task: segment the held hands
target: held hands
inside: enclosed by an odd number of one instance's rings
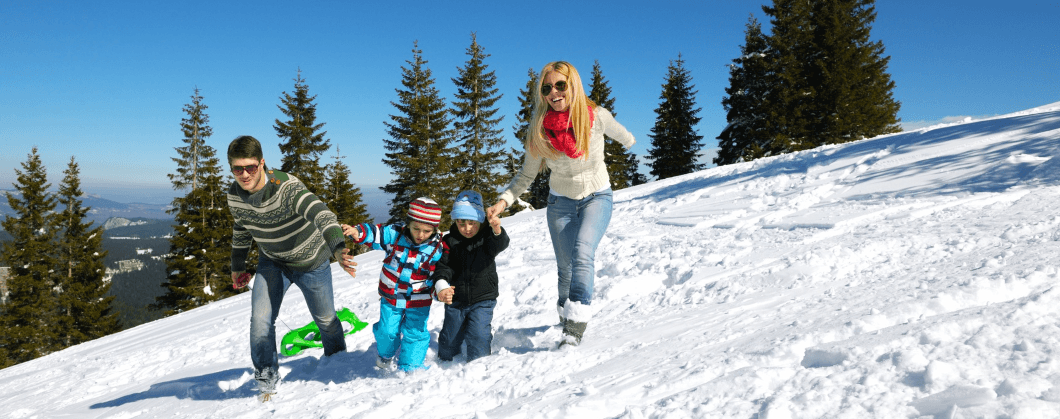
[[[244,272],[232,272],[233,288],[237,290],[246,287],[249,283],[252,276],[250,273]]]
[[[499,200],[499,201],[490,207],[486,208],[486,215],[488,219],[499,216],[507,207],[507,203],[503,200]],[[492,227],[492,220],[491,225]]]
[[[444,289],[437,293],[439,301],[440,301],[448,305],[452,304],[454,293],[455,295],[455,286]]]
[[[492,229],[494,235],[498,235],[502,233],[501,226],[501,219],[496,215],[491,215],[487,220],[489,224]]]
[[[346,272],[352,277],[356,277],[356,269],[357,263],[352,260],[352,258],[348,258],[348,253],[349,249],[345,248],[340,249],[335,251],[334,254],[335,259],[337,260],[342,268]]]
[[[357,227],[352,226],[344,224],[339,225],[342,229],[344,235],[349,237],[359,242],[362,236],[361,230]]]

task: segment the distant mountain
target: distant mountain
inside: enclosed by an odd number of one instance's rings
[[[103,225],[104,230],[109,230],[115,228],[121,227],[142,225],[148,222],[144,220],[137,220],[135,221],[124,218],[118,217],[112,217],[104,222]]]
[[[104,237],[111,238],[135,238],[142,239],[167,237],[173,233],[173,220],[164,220],[141,218],[128,219],[117,217],[108,219],[101,224],[105,230]]]
[[[87,219],[101,225],[111,218],[131,220],[139,219],[164,220],[172,221],[174,216],[165,212],[172,207],[168,204],[134,203],[123,203],[104,198],[97,194],[86,193],[82,197],[83,205],[90,208]],[[391,196],[380,190],[378,185],[359,185],[370,216],[374,219],[375,224],[385,222],[389,217],[388,213],[390,204]],[[7,215],[14,214],[6,198],[6,193],[19,194],[16,190],[0,189],[0,219]],[[0,240],[9,239],[0,228]],[[149,194],[153,192],[148,191],[143,198],[150,198]],[[114,226],[103,226],[108,230]]]
[[[172,220],[173,216],[166,213],[170,205],[136,203],[121,203],[109,200],[93,194],[84,194],[82,198],[82,205],[91,208],[86,219],[100,224],[113,217],[117,217],[129,219],[136,218],[141,218],[161,220]],[[19,197],[19,192],[15,190],[0,190],[0,217],[15,214],[5,197],[8,192]]]

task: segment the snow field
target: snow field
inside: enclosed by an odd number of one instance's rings
[[[502,291],[494,317],[494,355],[471,362],[438,362],[433,341],[425,372],[384,374],[374,368],[375,344],[369,328],[346,338],[349,352],[321,361],[319,349],[282,359],[280,393],[273,403],[255,401],[248,349],[249,295],[238,296],[0,371],[0,401],[11,418],[78,416],[130,418],[142,417],[485,418],[891,418],[1060,418],[1060,291],[1056,290],[1060,258],[1060,159],[1060,107],[1059,103],[1011,115],[934,127],[703,171],[618,191],[611,224],[598,252],[593,319],[581,347],[556,350],[560,334],[555,306],[555,262],[542,210],[504,219],[512,244],[498,259]],[[334,269],[337,307],[348,307],[370,324],[378,318],[376,289],[381,253],[359,255],[356,279]],[[310,321],[300,292],[290,289],[281,311],[277,335]],[[443,306],[434,304],[428,326],[436,338],[443,318]]]

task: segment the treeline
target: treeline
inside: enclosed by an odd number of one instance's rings
[[[894,84],[886,70],[890,58],[885,56],[882,41],[870,41],[871,26],[876,16],[873,0],[774,0],[772,7],[763,6],[764,13],[771,18],[772,34],[763,34],[761,25],[753,16],[748,20],[740,56],[730,65],[730,84],[722,101],[727,114],[728,125],[719,136],[719,152],[713,163],[723,165],[814,148],[827,144],[838,144],[899,131],[897,113],[901,104],[892,97]]]
[[[115,239],[106,238],[102,246],[106,249],[105,262],[107,267],[117,268],[120,260],[136,259],[143,263],[143,268],[136,271],[113,274],[110,280],[111,286],[107,295],[115,297],[111,305],[119,320],[123,330],[164,317],[165,312],[152,307],[155,299],[163,294],[165,289],[160,286],[166,279],[166,264],[163,258],[170,245],[169,239],[157,237],[172,233],[173,229],[168,220],[161,220],[148,225],[116,228],[107,231],[107,235],[116,230],[131,230],[126,232],[144,235],[144,231],[152,231],[162,227],[169,230],[153,238],[143,238],[135,240]],[[141,249],[151,249],[151,254],[138,254]]]
[[[155,299],[162,295],[166,289],[161,287],[166,278],[165,267],[165,261],[145,256],[135,257],[144,263],[143,269],[136,271],[121,273],[113,275],[110,281],[111,285],[109,295],[115,298],[110,305],[117,315],[123,330],[165,317],[165,312],[154,308]]]
[[[84,220],[89,208],[82,206],[78,164],[72,156],[56,194],[48,192],[47,173],[34,146],[21,170],[15,169],[18,178],[15,186],[19,194],[5,194],[15,215],[4,216],[2,227],[12,236],[12,240],[3,243],[0,252],[0,265],[8,267],[7,292],[0,307],[0,368],[30,360],[120,330],[120,323],[110,304],[115,298],[107,295],[111,285],[103,281],[105,253],[102,249],[103,229]]]
[[[386,123],[389,138],[383,140],[387,151],[383,161],[391,170],[393,180],[381,188],[392,195],[390,221],[403,219],[406,204],[419,196],[430,196],[446,208],[460,190],[473,189],[482,193],[486,202],[493,202],[522,164],[523,152],[521,148],[506,148],[500,125],[504,119],[495,104],[503,96],[496,87],[496,75],[485,61],[489,57],[472,32],[470,45],[466,51],[468,59],[452,80],[457,92],[450,104],[439,95],[435,80],[417,43],[413,44],[412,57],[401,69],[403,76],[397,100],[392,103],[396,111]],[[679,54],[678,59],[671,61],[665,76],[648,154],[650,174],[660,179],[700,170],[703,166],[699,161],[703,139],[693,128],[699,120],[691,76]],[[618,190],[647,182],[647,177],[640,173],[638,158],[612,139],[605,138],[605,161],[613,190]],[[527,72],[525,87],[519,91],[519,106],[512,129],[515,137],[524,145],[527,136],[539,74],[531,67]],[[587,96],[595,103],[618,115],[617,101],[598,61],[594,61]],[[510,211],[520,211],[528,207],[539,209],[547,206],[548,186],[550,171],[546,166]],[[443,218],[442,229],[446,228],[450,220]]]

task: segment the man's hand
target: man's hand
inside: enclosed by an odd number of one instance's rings
[[[339,226],[341,227],[344,235],[349,237],[356,241],[360,242],[362,234],[359,228],[349,225],[343,224]]]
[[[452,304],[454,293],[455,295],[455,285],[438,292],[438,300],[448,305]]]
[[[237,290],[246,287],[249,283],[252,277],[251,273],[243,272],[232,272],[233,288]]]
[[[356,269],[357,263],[352,260],[352,258],[348,258],[348,253],[349,249],[345,248],[340,249],[335,251],[334,254],[335,259],[337,260],[342,268],[346,272],[352,277],[356,277]]]

